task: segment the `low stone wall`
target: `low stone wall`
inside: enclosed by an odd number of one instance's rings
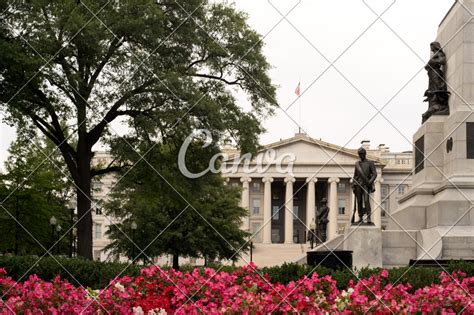
[[[384,267],[393,267],[408,266],[410,259],[415,259],[417,256],[417,231],[388,230],[382,232],[382,263]]]

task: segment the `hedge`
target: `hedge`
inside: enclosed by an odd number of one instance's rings
[[[97,289],[106,287],[111,279],[119,275],[137,276],[142,266],[125,263],[119,263],[92,261],[77,258],[55,257],[44,257],[38,263],[39,257],[31,256],[0,256],[0,268],[5,268],[10,276],[15,280],[24,280],[30,275],[35,274],[43,280],[51,280],[57,275],[75,285],[80,285]],[[352,272],[346,269],[334,270],[322,267],[314,268],[306,265],[284,264],[280,266],[260,268],[259,273],[268,274],[272,282],[279,282],[283,284],[298,280],[305,275],[309,276],[314,272],[321,276],[330,275],[337,283],[338,290],[346,288],[351,280],[356,281],[358,276],[360,279],[368,278],[372,275],[379,272],[381,268],[365,268]],[[413,286],[413,290],[427,286],[433,283],[439,283],[439,275],[442,269],[429,267],[402,267],[389,269],[389,282],[394,283],[409,283]],[[474,263],[459,261],[452,261],[446,268],[447,272],[464,271],[469,277],[474,276]],[[214,269],[226,272],[233,272],[237,267],[231,266],[210,265]],[[180,270],[185,272],[196,268],[190,265],[183,265]],[[205,267],[199,267],[203,273]]]
[[[57,256],[53,258],[51,257],[45,257],[41,259],[35,256],[0,256],[0,268],[5,268],[9,276],[18,281],[23,281],[27,279],[29,275],[36,274],[40,279],[50,281],[58,274],[62,279],[66,279],[72,284],[76,286],[80,285],[96,289],[105,287],[111,279],[120,274],[121,276],[125,275],[134,276],[139,275],[140,266],[118,263],[91,261],[79,258],[69,258]]]

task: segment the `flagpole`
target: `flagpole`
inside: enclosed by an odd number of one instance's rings
[[[299,112],[298,125],[298,134],[302,133],[301,132],[301,76],[300,79],[298,83],[297,87],[295,91],[296,96],[297,94],[298,100],[298,107]]]
[[[299,133],[301,133],[301,95],[298,96],[299,106]],[[301,76],[299,81],[300,87],[301,85]]]

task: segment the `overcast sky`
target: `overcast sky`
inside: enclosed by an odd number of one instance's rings
[[[452,4],[454,0],[400,0],[396,1],[374,0],[365,1],[353,0],[330,1],[326,0],[235,0],[235,7],[248,13],[250,25],[264,36],[264,52],[273,68],[270,73],[272,79],[278,87],[277,98],[282,110],[277,110],[275,116],[265,121],[266,134],[261,137],[261,143],[265,144],[291,137],[298,129],[298,125],[312,137],[350,148],[358,147],[361,140],[370,139],[373,147],[383,142],[394,151],[411,150],[412,135],[421,124],[421,115],[427,108],[427,104],[422,102],[428,82],[424,66],[429,57],[429,43],[435,39],[438,26]],[[14,130],[1,123],[0,162],[6,158],[8,146],[14,138]],[[302,95],[299,102],[294,92],[300,80]],[[369,122],[372,117],[385,105],[381,113]],[[376,15],[385,12],[379,20]]]

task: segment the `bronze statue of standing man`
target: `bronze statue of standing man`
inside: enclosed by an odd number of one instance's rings
[[[377,176],[377,173],[374,162],[366,159],[366,150],[363,148],[359,148],[358,153],[360,160],[356,162],[353,180],[353,189],[355,196],[355,206],[356,204],[359,218],[357,224],[364,223],[364,215],[366,216],[368,224],[372,224],[371,219],[370,193],[374,192],[374,182]],[[354,223],[355,212],[356,208],[354,211],[351,222]]]
[[[321,207],[319,207],[316,214],[317,222],[317,242],[322,243],[326,242],[327,238],[327,226],[329,221],[328,218],[329,213],[329,209],[327,205],[327,200],[326,198],[322,198],[321,203]]]

